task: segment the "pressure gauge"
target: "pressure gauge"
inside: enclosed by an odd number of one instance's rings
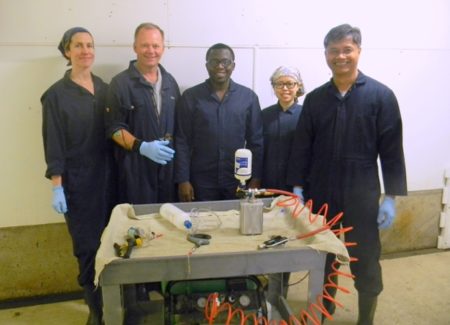
[[[244,307],[248,307],[250,304],[251,300],[249,296],[244,294],[239,297],[239,301],[240,305]]]
[[[206,299],[205,297],[200,297],[196,300],[198,301],[196,302],[198,307],[203,309],[206,305],[207,300]]]

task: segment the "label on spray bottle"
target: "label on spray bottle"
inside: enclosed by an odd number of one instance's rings
[[[235,178],[239,180],[241,184],[245,184],[245,181],[251,178],[252,170],[252,154],[250,150],[246,149],[238,149],[235,153],[235,166],[234,170]]]

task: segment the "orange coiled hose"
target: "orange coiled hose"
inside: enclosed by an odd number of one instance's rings
[[[304,309],[300,313],[300,320],[291,314],[289,319],[289,323],[283,320],[278,321],[274,320],[269,321],[264,317],[260,316],[258,317],[253,313],[246,315],[242,309],[238,308],[233,311],[232,306],[228,303],[220,304],[217,292],[209,295],[204,311],[204,315],[209,324],[214,324],[214,321],[220,313],[227,312],[227,319],[225,324],[230,324],[234,320],[238,320],[240,325],[246,325],[253,320],[253,325],[305,325],[308,321],[312,321],[316,325],[321,325],[322,321],[322,313],[328,320],[333,320],[332,316],[323,305],[323,301],[327,300],[342,308],[344,305],[334,298],[328,291],[331,287],[347,294],[351,292],[348,289],[335,283],[332,278],[340,276],[350,278],[354,278],[353,274],[340,271],[337,266],[340,262],[337,260],[332,263],[332,272],[327,276],[327,281],[324,286],[322,295],[317,296],[316,302],[309,305],[306,312]],[[322,227],[304,234],[300,234],[295,237],[298,239],[303,239],[329,229],[337,236],[352,230],[352,227],[334,228],[343,216],[342,211],[328,221],[327,222],[328,205],[324,204],[314,215],[313,211],[313,200],[308,200],[301,208],[298,196],[293,193],[281,190],[271,189],[267,189],[266,192],[288,196],[289,197],[276,203],[281,207],[293,207],[292,218],[297,219],[306,206],[309,211],[308,218],[309,222],[314,223],[320,215],[324,216]],[[351,242],[344,242],[346,247],[358,245],[357,243]],[[354,262],[358,259],[350,257],[350,262]]]

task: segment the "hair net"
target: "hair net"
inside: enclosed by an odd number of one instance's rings
[[[286,76],[290,77],[294,79],[301,85],[302,81],[300,73],[297,68],[291,67],[280,66],[275,70],[270,79],[272,85],[273,84],[277,81],[275,80],[280,79],[278,78]]]
[[[275,70],[270,79],[272,85],[274,85],[279,78],[282,77],[290,77],[294,79],[299,85],[299,90],[297,93],[298,98],[304,94],[304,87],[300,72],[297,68],[293,67],[280,66]]]
[[[66,56],[65,51],[67,50],[71,40],[74,34],[81,32],[87,33],[91,34],[88,30],[82,27],[74,27],[69,29],[64,33],[62,38],[58,46],[58,49],[66,59],[70,59]]]

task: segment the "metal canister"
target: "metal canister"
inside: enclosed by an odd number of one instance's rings
[[[244,235],[260,235],[263,231],[263,204],[262,200],[258,199],[251,199],[247,200],[241,200],[240,205],[240,233]]]

